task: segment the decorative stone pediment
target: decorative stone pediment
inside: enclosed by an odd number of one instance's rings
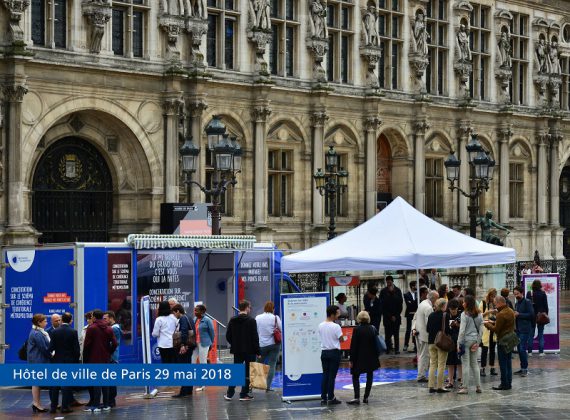
[[[298,129],[291,124],[284,122],[280,122],[272,127],[267,136],[267,141],[277,142],[296,143],[302,143],[303,139],[301,134]]]
[[[347,146],[352,147],[357,146],[357,141],[353,138],[352,134],[344,127],[340,126],[336,126],[327,132],[325,138],[325,144],[333,144],[336,146]]]

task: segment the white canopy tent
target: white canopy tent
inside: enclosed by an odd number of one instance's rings
[[[357,227],[333,239],[306,250],[281,258],[281,269],[286,272],[316,272],[366,270],[405,270],[425,268],[442,268],[495,265],[515,262],[515,249],[488,244],[446,227],[421,213],[399,196],[380,213]]]

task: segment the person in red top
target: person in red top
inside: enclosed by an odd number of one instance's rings
[[[84,363],[99,363],[97,364],[111,363],[111,356],[117,347],[118,344],[112,329],[103,319],[103,312],[97,309],[92,312],[94,320],[92,324],[87,328],[84,342],[83,355],[83,359]],[[110,411],[109,396],[109,387],[93,387],[93,405],[85,408],[85,411],[95,412],[106,411]],[[103,396],[103,403],[101,406],[101,393]]]

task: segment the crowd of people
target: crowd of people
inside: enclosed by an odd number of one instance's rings
[[[72,326],[73,318],[71,313],[51,314],[51,325],[47,328],[47,317],[43,314],[35,314],[32,319],[32,328],[28,337],[26,349],[27,360],[29,364],[44,363],[73,364],[78,363],[117,363],[119,355],[119,346],[121,339],[121,329],[115,322],[115,314],[111,311],[105,311],[97,309],[85,314],[87,325],[78,333]],[[32,386],[32,406],[33,412],[43,412],[56,413],[59,408],[62,413],[71,413],[74,407],[85,405],[75,400],[72,387],[50,387],[50,409],[43,407],[40,398],[40,386]],[[89,399],[85,406],[84,411],[91,412],[110,411],[116,404],[117,387],[88,387]],[[59,398],[60,390],[62,395],[60,404]]]
[[[539,279],[533,282],[531,291],[526,294],[520,286],[514,288],[514,304],[510,301],[508,289],[489,289],[481,302],[477,301],[473,290],[453,285],[451,292],[432,269],[431,275],[409,283],[409,290],[403,295],[391,276],[386,276],[386,287],[379,292],[376,286],[369,287],[364,298],[365,310],[358,313],[348,353],[355,397],[346,403],[353,405],[360,404],[360,375],[367,375],[362,403],[369,403],[374,371],[380,368],[379,357],[383,349],[379,335],[380,323],[383,318],[387,351],[398,355],[401,315],[405,301],[406,331],[404,341],[404,351],[412,341],[417,360],[417,383],[427,383],[429,393],[446,393],[457,389],[457,394],[466,394],[474,387],[476,393],[482,393],[481,376],[486,376],[487,365],[491,376],[500,375],[500,384],[493,386],[493,390],[510,390],[512,385],[512,352],[519,353],[520,370],[515,373],[523,377],[528,376],[528,358],[532,353],[532,340],[537,329],[540,357],[544,355],[544,326],[548,321],[548,302]],[[34,314],[27,344],[27,359],[29,363],[118,363],[121,331],[113,312],[96,309],[85,314],[86,325],[78,332],[71,326],[73,319],[70,313],[51,315],[51,326],[47,328],[47,317],[42,314]],[[246,378],[239,394],[239,401],[253,401],[250,385],[250,362],[259,361],[269,366],[265,390],[270,393],[281,346],[281,321],[271,301],[266,302],[262,313],[252,318],[250,301],[242,300],[238,304],[239,313],[230,319],[225,336],[235,363],[245,365]],[[156,339],[162,363],[207,363],[210,349],[215,340],[215,328],[204,304],[195,305],[193,318],[187,315],[183,306],[173,299],[159,303],[152,334]],[[347,296],[336,296],[341,306],[331,305],[326,308],[326,319],[317,327],[321,343],[322,382],[321,387],[321,403],[325,405],[340,404],[335,395],[335,381],[341,361],[341,342],[346,339],[338,321],[347,311],[342,307]],[[72,407],[83,405],[75,399],[72,387],[51,387],[50,392],[50,409],[41,404],[39,387],[32,387],[33,411],[54,413],[60,408],[62,413],[73,412]],[[108,411],[116,405],[117,387],[89,386],[89,400],[84,410],[92,412]],[[183,398],[193,394],[193,386],[182,386],[172,398]],[[235,395],[235,386],[229,386],[223,397],[230,402]],[[497,356],[499,372],[494,368]],[[444,376],[446,366],[449,375]]]

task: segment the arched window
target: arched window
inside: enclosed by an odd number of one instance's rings
[[[525,191],[526,163],[531,159],[530,154],[526,146],[520,142],[515,142],[510,149],[509,172],[509,218],[525,218]]]

